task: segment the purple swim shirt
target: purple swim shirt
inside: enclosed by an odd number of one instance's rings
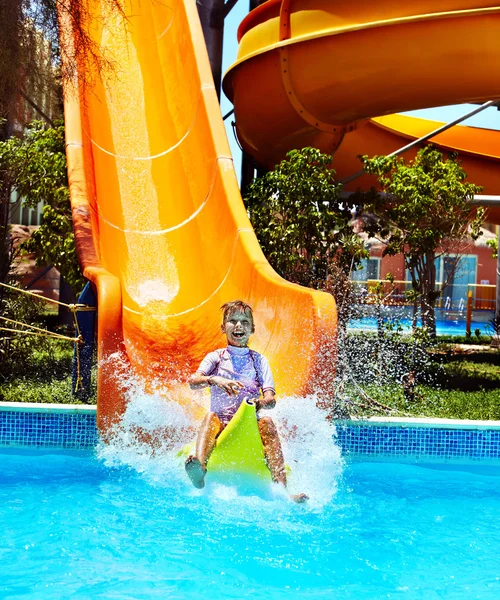
[[[262,355],[246,347],[227,346],[229,347],[217,350],[210,353],[203,359],[197,372],[205,376],[221,376],[225,378],[241,382],[245,387],[235,396],[231,396],[215,385],[211,385],[211,412],[215,412],[221,421],[225,424],[229,422],[242,402],[247,399],[260,399],[260,394],[268,390],[275,390],[273,377],[267,359]]]

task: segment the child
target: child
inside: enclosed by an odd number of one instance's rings
[[[211,389],[211,402],[210,411],[206,416],[199,431],[196,448],[196,455],[188,458],[185,464],[186,471],[195,487],[203,489],[207,463],[218,436],[233,416],[244,399],[256,399],[256,411],[273,408],[276,403],[273,377],[267,359],[262,355],[248,348],[248,342],[255,329],[252,308],[241,300],[224,304],[221,308],[223,315],[222,331],[226,335],[228,347],[209,353],[202,361],[199,368],[189,381],[191,389],[198,389],[209,385]],[[267,463],[274,481],[286,487],[287,483],[283,456],[280,442],[276,428],[270,416],[258,419],[258,424]],[[290,496],[296,502],[304,502],[308,497],[304,494]],[[263,397],[259,398],[261,390]]]

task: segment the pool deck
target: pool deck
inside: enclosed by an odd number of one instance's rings
[[[369,459],[456,462],[480,462],[500,464],[500,421],[486,421],[416,418],[373,417],[365,419],[336,420],[334,437],[346,458],[359,459]],[[15,403],[0,402],[0,448],[12,448],[16,447],[92,449],[100,442],[96,424],[96,405]]]

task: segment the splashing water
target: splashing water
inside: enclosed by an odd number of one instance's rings
[[[127,466],[142,474],[152,483],[161,484],[174,483],[178,478],[177,473],[179,461],[177,457],[180,449],[191,440],[196,430],[196,424],[184,408],[172,399],[168,392],[162,391],[147,394],[140,382],[132,379],[128,381],[126,395],[127,407],[122,419],[108,431],[106,443],[100,442],[97,448],[98,457],[109,467]]]
[[[210,502],[226,504],[243,500],[240,489],[229,485],[215,484],[211,485],[207,476],[207,487],[202,492],[192,488],[185,474],[181,452],[184,446],[195,439],[200,422],[174,400],[172,394],[164,390],[153,393],[146,392],[140,382],[131,378],[126,384],[127,408],[120,422],[114,425],[108,433],[106,443],[101,442],[97,448],[98,457],[109,467],[127,467],[135,471],[151,485],[174,488],[181,496],[205,496]],[[285,397],[280,399],[275,409],[264,412],[276,422],[282,444],[286,464],[289,469],[288,486],[291,493],[304,492],[310,496],[308,508],[315,511],[330,502],[337,490],[336,481],[341,475],[343,464],[339,449],[334,442],[335,428],[325,420],[324,413],[316,407],[317,398],[313,395],[306,397]],[[282,502],[287,496],[280,486],[274,486],[264,497],[244,496],[246,505],[252,506],[263,502],[264,498]]]
[[[283,447],[285,462],[290,468],[289,483],[290,489],[295,492],[306,492],[310,497],[309,506],[318,508],[330,502],[336,492],[338,480],[343,470],[343,460],[338,446],[334,444],[335,428],[325,418],[324,412],[316,406],[318,399],[314,394],[306,397],[284,397],[279,400],[275,409],[269,412],[270,416],[275,420]]]

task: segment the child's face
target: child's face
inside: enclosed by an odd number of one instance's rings
[[[235,311],[227,317],[226,321],[222,324],[222,332],[226,335],[229,346],[230,345],[238,347],[246,347],[250,337],[254,330],[253,320],[251,316],[242,311]]]

